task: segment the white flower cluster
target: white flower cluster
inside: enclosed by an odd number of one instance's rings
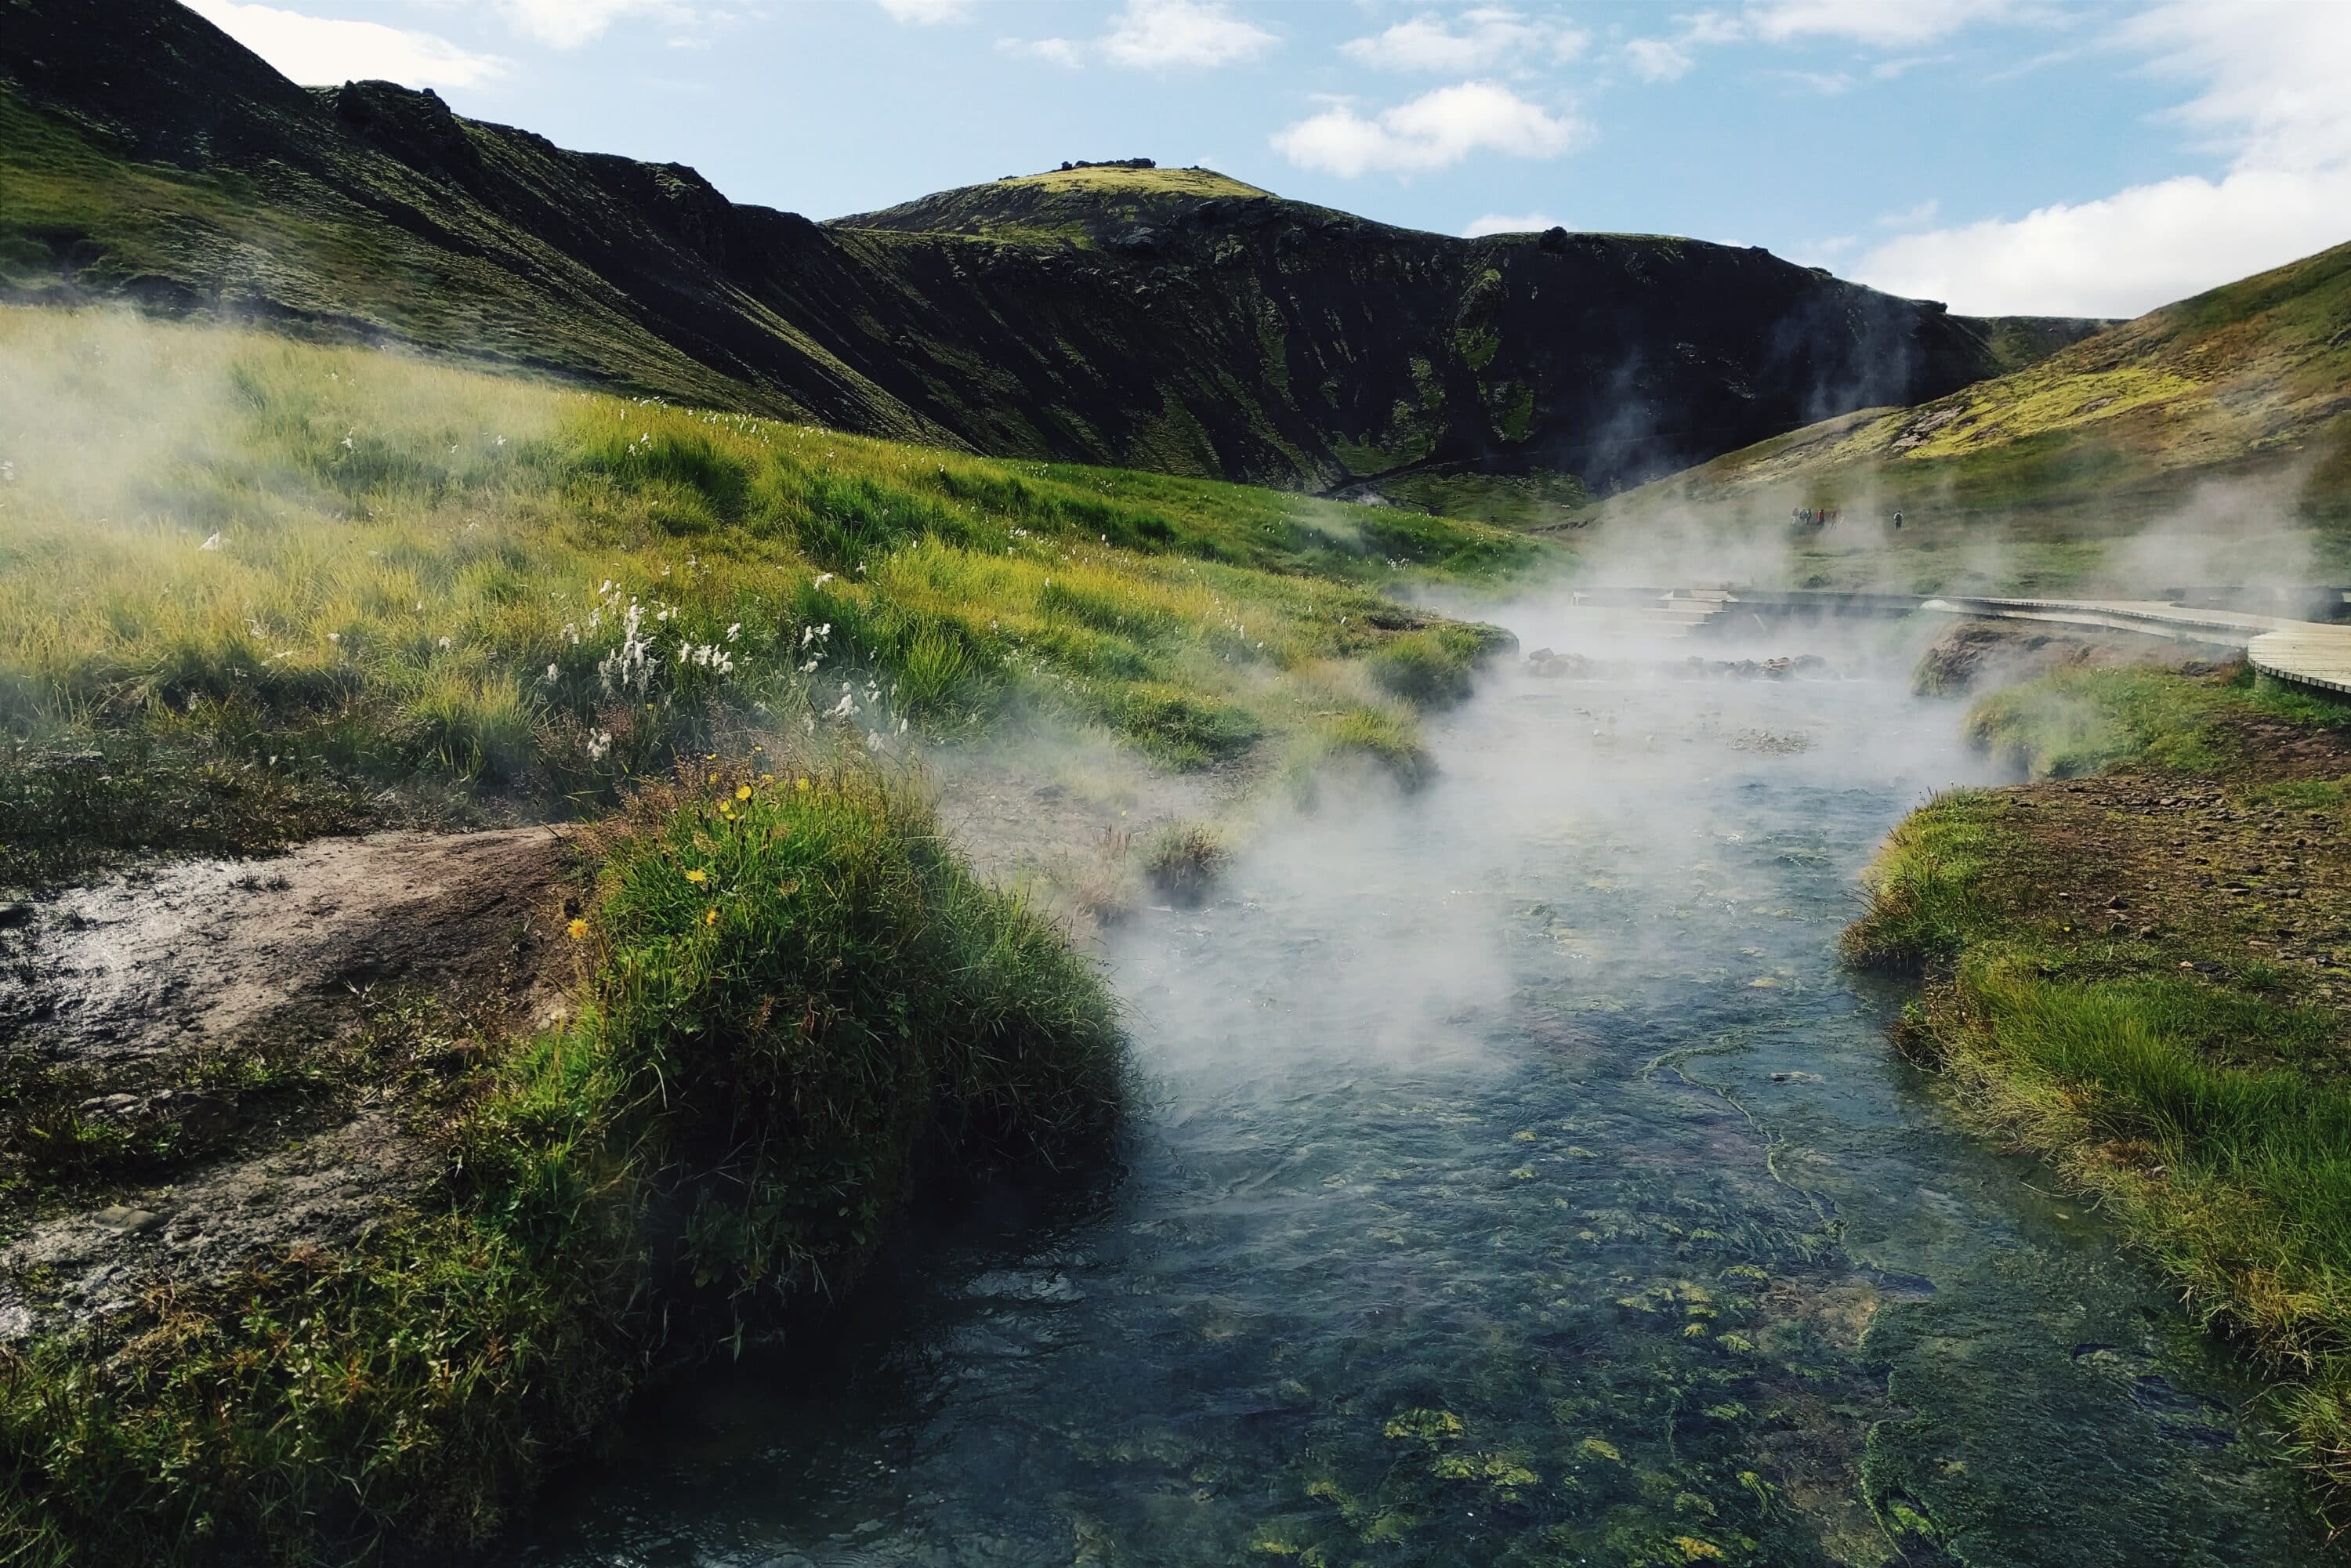
[[[819,625],[804,627],[799,648],[804,652],[810,651],[812,644],[824,643],[829,638],[832,629],[831,622]],[[799,667],[803,674],[813,673],[820,666],[828,650],[825,646],[815,646],[810,655]]]
[[[641,636],[643,608],[632,599],[625,611],[623,643],[598,663],[598,674],[605,695],[633,690],[642,695],[648,690],[657,662],[652,657],[651,643]]]
[[[589,737],[586,748],[590,761],[601,762],[609,756],[614,740],[609,731],[600,728]]]
[[[734,674],[735,666],[732,656],[715,644],[694,644],[690,640],[681,643],[677,663],[680,668],[691,666],[710,669],[720,674]]]

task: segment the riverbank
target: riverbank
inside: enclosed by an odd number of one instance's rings
[[[1925,978],[1896,1034],[1906,1052],[1938,1070],[1970,1117],[2043,1158],[2107,1210],[2130,1242],[2158,1263],[2203,1320],[2246,1343],[2274,1380],[2278,1409],[2334,1512],[2351,1489],[2351,712],[2321,698],[2273,687],[2237,664],[2207,674],[2137,669],[2069,669],[1991,695],[1969,715],[1970,737],[2035,781],[2007,789],[1950,792],[1916,812],[1895,831],[1865,877],[1870,904],[1843,939],[1850,962]]]
[[[1428,773],[1419,713],[1453,698],[1506,636],[1407,609],[1390,595],[1426,584],[1499,581],[1544,553],[1499,528],[1151,476],[977,458],[240,334],[86,315],[0,311],[10,442],[0,483],[0,1553],[13,1563],[445,1561],[491,1538],[534,1486],[665,1372],[748,1344],[842,1297],[917,1190],[1021,1166],[1063,1166],[1102,1147],[1124,1098],[1117,1009],[1063,917],[1112,914],[1150,879],[1207,874],[1218,852],[1210,825],[1160,821],[1354,761],[1409,786]],[[960,820],[984,799],[1060,821],[942,826],[927,778]],[[1089,840],[1064,873],[1031,861]]]

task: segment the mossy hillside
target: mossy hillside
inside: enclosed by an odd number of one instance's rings
[[[1221,198],[1269,198],[1272,193],[1207,168],[1135,168],[1114,165],[1093,165],[1004,178],[984,185],[959,187],[876,211],[831,220],[831,226],[965,235],[1015,244],[1093,248],[1118,235],[1179,220],[1198,203]]]
[[[1985,1124],[2040,1154],[2116,1217],[2128,1240],[2163,1267],[2208,1320],[2241,1336],[2273,1378],[2277,1410],[2335,1512],[2351,1494],[2351,1101],[2342,1073],[2351,1045],[2351,923],[2350,715],[2237,679],[2103,670],[2064,674],[1991,698],[1970,719],[1979,737],[2070,781],[1944,796],[1904,821],[1868,872],[1869,909],[1844,935],[1851,961],[1927,977],[1896,1035],[1908,1051],[1942,1071],[1964,1106]]]
[[[26,1564],[439,1560],[488,1539],[544,1470],[610,1418],[649,1373],[737,1345],[793,1305],[845,1291],[931,1163],[957,1170],[1075,1160],[1102,1145],[1122,1094],[1115,1011],[1100,980],[1035,914],[965,875],[921,803],[862,773],[757,772],[731,766],[638,796],[622,822],[605,828],[589,910],[573,927],[589,969],[578,1019],[518,1043],[421,1037],[386,1084],[442,1168],[425,1190],[350,1248],[309,1247],[220,1284],[155,1292],[127,1312],[20,1345],[0,1359],[0,1536]]]
[[[1792,507],[1843,509],[1857,526],[1839,535],[1789,529],[1798,570],[1824,586],[1878,583],[1928,591],[1971,587],[2169,586],[2129,580],[2147,570],[2299,575],[2351,570],[2351,345],[2339,329],[2351,308],[2351,246],[2346,245],[2150,313],[2016,370],[1916,407],[1860,411],[1776,437],[1609,501],[1593,515],[1602,525],[1647,526],[1667,517],[1787,530]],[[2228,542],[2228,559],[2139,565],[2118,542],[2153,525]]]
[[[1875,403],[1947,392],[1995,368],[1979,328],[1750,250],[1646,236],[1447,236],[1397,229],[1268,194],[1204,171],[1074,170],[996,183],[835,225],[730,202],[689,168],[565,152],[524,131],[460,119],[436,98],[377,82],[299,89],[173,0],[118,0],[103,43],[68,0],[0,0],[0,295],[52,301],[126,298],[158,310],[265,321],[301,334],[393,340],[449,357],[564,372],[640,393],[1006,455],[1142,467],[1317,490],[1429,457],[1459,471],[1572,474],[1604,490],[1741,445],[1816,413],[1822,386]],[[1669,413],[1656,430],[1625,438],[1627,401]]]
[[[569,813],[611,802],[621,781],[708,747],[727,726],[822,727],[883,751],[1037,716],[1105,728],[1161,763],[1190,768],[1320,745],[1333,718],[1369,709],[1412,747],[1410,712],[1372,680],[1365,656],[1430,622],[1381,594],[1421,580],[1495,581],[1541,559],[1537,546],[1486,526],[1156,476],[977,459],[799,426],[594,395],[238,331],[142,323],[115,315],[0,311],[0,348],[13,380],[0,508],[0,793],[19,808],[0,842],[11,875],[68,863],[80,852],[251,847],[387,814]]]

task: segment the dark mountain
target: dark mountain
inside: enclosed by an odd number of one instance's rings
[[[2070,341],[2075,325],[1975,322],[1750,251],[1675,238],[1550,233],[1463,240],[1390,227],[1277,197],[1208,172],[1096,165],[998,182],[828,225],[728,201],[691,169],[566,151],[528,132],[457,118],[434,96],[380,83],[299,89],[173,0],[0,0],[0,288],[20,301],[127,298],[149,308],[265,318],[298,331],[372,336],[666,394],[978,449],[1326,489],[1481,475],[1524,476],[1544,496],[1614,489],[1855,407],[1921,402],[2011,366],[2018,345]]]

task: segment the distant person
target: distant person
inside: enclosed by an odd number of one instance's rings
[[[1896,531],[1899,531],[1903,525],[1903,514],[1900,509],[1896,509],[1893,516],[1893,526]]]

